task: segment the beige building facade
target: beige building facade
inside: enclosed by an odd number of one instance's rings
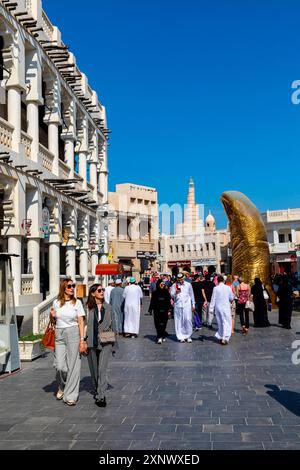
[[[157,189],[130,183],[116,185],[116,192],[109,192],[109,211],[112,216],[109,226],[109,262],[122,263],[127,273],[131,272],[138,280],[143,273],[149,269],[156,269],[156,261],[158,253],[158,206],[157,193]]]

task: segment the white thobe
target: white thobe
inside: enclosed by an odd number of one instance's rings
[[[170,290],[171,297],[174,301],[174,312],[175,330],[178,340],[185,340],[191,337],[193,332],[192,313],[192,307],[195,307],[195,301],[193,289],[191,284],[187,282],[182,283],[184,284],[178,284],[178,286],[181,290],[180,294],[176,294],[176,287],[177,283],[173,284]]]
[[[232,333],[231,303],[234,299],[234,295],[231,288],[223,283],[221,283],[214,288],[211,300],[209,309],[210,313],[216,312],[215,313],[217,320],[218,326],[218,330],[215,335],[217,339],[229,341]]]
[[[111,292],[114,288],[114,287],[109,285],[109,286],[105,288],[104,297],[106,303],[109,304],[110,304],[110,296]]]
[[[132,284],[124,288],[123,297],[125,299],[124,314],[124,332],[138,335],[139,333],[140,320],[141,302],[142,297],[143,299],[143,294],[140,286]]]

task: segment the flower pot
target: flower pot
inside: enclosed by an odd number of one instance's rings
[[[20,357],[21,361],[31,361],[39,357],[44,356],[45,352],[44,346],[41,343],[41,339],[36,339],[38,340],[30,341],[19,341],[19,347]]]

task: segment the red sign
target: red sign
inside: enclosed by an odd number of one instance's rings
[[[188,260],[184,261],[172,261],[168,262],[168,266],[169,268],[176,267],[191,267],[191,260]]]
[[[296,254],[292,254],[290,257],[291,261],[293,262],[297,262],[297,255]]]
[[[115,275],[122,274],[122,265],[115,263],[111,263],[113,264],[99,264],[96,266],[96,270],[95,274],[98,275]]]

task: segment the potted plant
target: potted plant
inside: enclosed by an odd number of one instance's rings
[[[19,345],[20,357],[21,361],[31,361],[41,356],[44,356],[45,352],[45,347],[41,344],[41,340],[43,337],[43,335],[30,334],[30,335],[19,337]]]

